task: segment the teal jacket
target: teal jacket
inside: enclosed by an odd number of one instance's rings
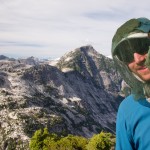
[[[142,99],[138,100],[139,101],[134,100],[133,95],[130,95],[120,104],[117,116],[116,131],[116,150],[150,150],[150,104],[146,99]]]

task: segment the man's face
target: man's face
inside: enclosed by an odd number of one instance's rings
[[[144,81],[150,81],[150,70],[146,67],[144,63],[145,63],[145,60],[147,56],[147,54],[142,54],[134,53],[134,60],[131,62],[127,64],[130,70],[138,76]]]

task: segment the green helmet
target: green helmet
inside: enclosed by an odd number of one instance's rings
[[[131,19],[124,23],[116,32],[112,40],[112,48],[111,50],[114,61],[118,70],[127,84],[130,86],[132,91],[130,92],[135,96],[135,100],[136,99],[147,97],[150,98],[150,83],[142,81],[142,79],[141,79],[130,71],[126,64],[128,61],[128,63],[132,62],[134,53],[137,52],[141,54],[146,52],[147,54],[148,52],[148,58],[147,56],[145,64],[149,69],[150,67],[150,33],[149,35],[150,29],[150,20],[146,18],[142,18],[134,19],[136,18],[132,19]]]

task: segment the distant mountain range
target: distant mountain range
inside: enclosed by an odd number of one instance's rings
[[[111,132],[115,134],[116,115],[118,107],[123,98],[120,94],[122,79],[118,72],[116,71],[113,60],[100,54],[91,46],[84,46],[71,51],[59,59],[54,61],[40,61],[33,57],[25,59],[11,59],[5,56],[0,55],[0,118],[1,116],[0,125],[0,147],[7,147],[13,139],[23,141],[23,146],[28,145],[28,141],[36,130],[47,126],[50,132],[60,133],[63,132],[77,135],[81,135],[85,137],[90,137],[94,134],[98,133],[102,130]]]

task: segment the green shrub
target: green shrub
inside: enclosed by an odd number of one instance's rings
[[[49,135],[48,129],[46,128],[42,129],[36,131],[31,139],[29,144],[30,150],[43,150],[44,143],[44,139],[46,139]]]
[[[101,132],[100,134],[95,135],[90,139],[89,140],[83,137],[79,136],[69,135],[65,137],[63,136],[59,136],[53,133],[51,134],[49,133],[47,128],[42,129],[38,130],[37,130],[31,139],[30,144],[29,143],[30,150],[110,150],[114,149],[115,141],[115,136],[110,133]]]
[[[87,150],[109,150],[114,146],[115,142],[114,137],[111,133],[107,133],[101,132],[102,133],[93,136],[90,140],[87,146]]]
[[[43,150],[57,150],[58,145],[57,147],[57,141],[60,139],[56,134],[52,133],[53,134],[49,134],[44,140]]]
[[[60,139],[60,141],[58,141],[58,147],[59,145],[58,149],[59,148],[58,150],[86,150],[86,146],[88,142],[88,140],[86,138],[78,136],[71,135],[67,135],[69,136]]]

